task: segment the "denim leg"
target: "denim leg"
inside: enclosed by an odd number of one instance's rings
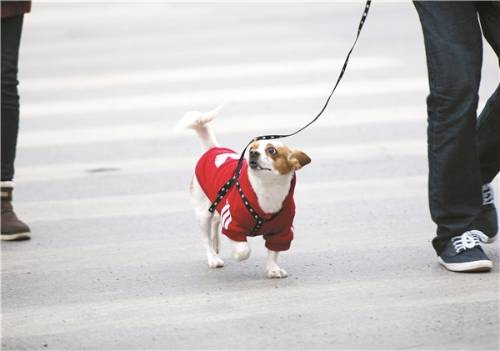
[[[419,2],[414,2],[419,16],[423,31],[427,59],[430,93],[427,99],[428,121],[429,201],[431,216],[437,226],[437,235],[432,242],[436,252],[440,253],[449,239],[470,229],[469,225],[481,209],[482,202],[481,187],[482,183],[476,139],[476,116],[482,59],[482,40],[475,2]]]
[[[483,184],[490,183],[500,171],[500,84],[496,90],[488,100],[478,119],[477,137]],[[480,21],[484,36],[495,52],[500,62],[500,2],[490,1],[486,2],[481,2],[477,4]]]
[[[14,174],[14,164],[19,124],[19,98],[17,86],[18,84],[17,76],[18,70],[18,56],[22,26],[23,20],[23,15],[6,18],[2,18],[1,23],[1,119],[1,181],[12,181]]]

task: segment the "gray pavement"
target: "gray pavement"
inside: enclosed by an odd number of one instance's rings
[[[320,109],[354,36],[363,3],[308,4],[176,4],[34,3],[32,14],[26,16],[21,53],[22,120],[17,163],[15,202],[18,213],[32,226],[32,241],[2,244],[2,349],[489,349],[499,349],[499,304],[498,243],[485,248],[496,266],[490,274],[452,274],[438,265],[430,243],[435,228],[429,217],[426,195],[426,103],[427,85],[423,42],[416,13],[411,3],[375,3],[347,73],[325,115],[315,126],[287,142],[306,151],[314,162],[298,174],[296,236],[291,249],[280,258],[290,277],[281,281],[264,278],[265,252],[261,238],[252,240],[253,255],[243,264],[231,260],[228,242],[223,242],[224,269],[208,270],[186,189],[199,153],[197,139],[189,133],[177,135],[171,129],[186,110],[209,110],[222,101],[227,104],[214,126],[221,143],[240,150],[252,135],[290,131],[304,123]],[[489,47],[485,46],[481,105],[498,83],[498,63]]]

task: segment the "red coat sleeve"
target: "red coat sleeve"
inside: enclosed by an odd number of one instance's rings
[[[267,235],[264,236],[266,248],[273,251],[285,251],[289,249],[294,236],[293,227],[291,227],[286,230],[277,234]]]

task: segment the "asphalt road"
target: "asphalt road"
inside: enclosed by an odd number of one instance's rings
[[[15,204],[18,214],[32,226],[32,241],[2,244],[2,349],[430,349],[499,349],[499,266],[498,243],[485,248],[496,266],[490,274],[452,274],[438,265],[430,243],[435,228],[429,217],[426,195],[426,70],[422,36],[415,10],[410,3],[374,3],[347,73],[324,117],[312,128],[286,142],[307,152],[314,161],[297,175],[295,238],[291,249],[279,260],[290,276],[283,280],[266,280],[264,273],[266,251],[260,238],[252,240],[253,256],[244,263],[233,262],[227,241],[223,243],[224,269],[210,270],[206,265],[201,239],[186,190],[200,149],[193,134],[173,134],[174,123],[188,110],[208,110],[223,102],[227,104],[214,126],[222,144],[240,150],[253,135],[289,131],[303,124],[320,109],[352,42],[363,3],[308,4],[152,4],[53,4],[36,2],[25,20],[20,65],[22,116],[17,165]],[[490,48],[485,46],[481,106],[498,82],[498,63]]]

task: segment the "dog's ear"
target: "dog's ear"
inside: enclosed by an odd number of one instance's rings
[[[311,162],[311,158],[306,154],[303,152],[299,150],[293,150],[289,156],[289,160],[292,164],[295,170],[301,169],[303,167]]]

